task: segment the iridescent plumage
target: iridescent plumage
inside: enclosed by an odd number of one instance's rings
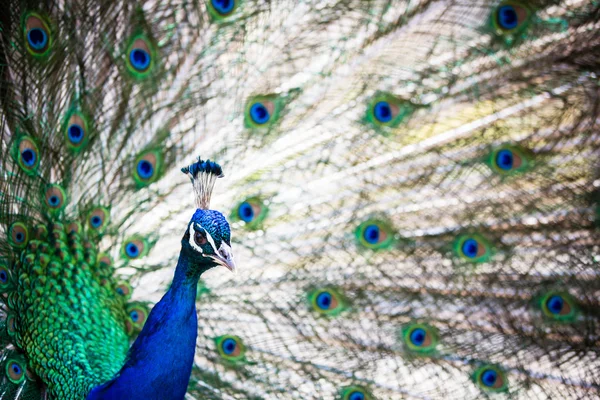
[[[595,398],[600,390],[598,238],[600,224],[599,157],[600,7],[597,2],[546,0],[407,1],[403,0],[275,1],[253,0],[50,2],[11,0],[0,15],[0,293],[0,397],[23,399],[80,399],[124,368],[129,371],[109,385],[130,399],[133,381],[144,396],[181,397],[200,399],[363,399]],[[214,164],[201,162],[184,171],[200,185],[198,196],[191,195],[188,180],[177,169],[199,154],[218,160],[228,174],[215,190],[210,211],[207,197],[218,174],[201,175]],[[157,326],[151,316],[163,315],[170,323],[185,320],[185,330],[160,330],[163,339],[184,347],[179,357],[165,345],[130,345]],[[234,246],[240,274],[233,276],[220,269],[203,270],[179,259],[182,250],[226,266]],[[139,362],[127,353],[156,355],[152,363]],[[182,368],[163,367],[186,358]]]

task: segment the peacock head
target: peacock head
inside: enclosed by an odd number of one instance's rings
[[[216,179],[224,176],[221,167],[216,163],[209,160],[204,161],[199,158],[197,162],[189,166],[182,168],[182,172],[188,174],[194,187],[197,209],[192,217],[182,240],[182,248],[193,263],[205,270],[220,265],[225,267],[234,273],[236,271],[230,242],[231,238],[230,227],[224,215],[218,211],[209,209],[210,198]]]

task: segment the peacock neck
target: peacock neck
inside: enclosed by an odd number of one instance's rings
[[[171,287],[169,291],[174,291],[178,293],[186,293],[191,291],[195,295],[198,281],[202,272],[206,270],[205,268],[200,268],[197,264],[192,262],[184,249],[182,249],[180,253]]]
[[[197,333],[197,320],[195,304],[197,283],[200,276],[206,269],[199,266],[195,259],[189,259],[184,248],[180,253],[172,284],[169,290],[151,311],[142,331],[130,349],[126,363],[115,379],[94,389],[87,398],[89,400],[110,399],[130,399],[131,387],[138,387],[137,398],[182,400],[186,392],[192,369]],[[145,382],[141,387],[138,382]]]

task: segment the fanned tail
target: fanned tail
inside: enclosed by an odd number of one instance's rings
[[[398,1],[278,2],[208,0],[201,2],[12,3],[1,16],[0,91],[2,142],[0,169],[0,308],[0,398],[79,398],[120,369],[130,340],[141,330],[150,307],[167,288],[189,210],[195,208],[187,180],[176,168],[198,154],[218,160],[229,173],[211,202],[229,213],[239,274],[234,278],[209,271],[199,284],[197,307],[200,325],[189,397],[210,399],[315,398],[354,400],[409,398],[592,398],[600,390],[598,242],[599,71],[599,5],[582,1]]]

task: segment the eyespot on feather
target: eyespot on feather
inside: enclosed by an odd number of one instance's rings
[[[131,286],[128,282],[122,281],[117,284],[115,288],[115,292],[120,296],[126,299],[128,299],[131,297],[132,293],[133,290]]]
[[[10,358],[6,362],[6,375],[11,382],[18,384],[22,382],[25,378],[25,366],[18,361]]]
[[[149,244],[147,239],[139,235],[135,235],[125,240],[121,248],[121,255],[123,259],[129,260],[133,260],[138,259],[143,257],[148,254],[149,248]]]
[[[391,248],[395,240],[394,236],[395,234],[393,227],[388,221],[381,219],[370,218],[359,225],[355,232],[357,243],[362,247],[373,250],[381,250]]]
[[[65,142],[68,149],[74,153],[81,151],[85,147],[89,140],[89,126],[88,119],[81,113],[77,111],[71,111],[68,115],[64,127]]]
[[[322,288],[313,290],[308,293],[308,300],[313,310],[323,315],[334,316],[338,315],[347,308],[346,301],[339,292],[332,288]]]
[[[149,310],[147,305],[139,302],[127,304],[126,310],[127,316],[126,325],[127,331],[129,335],[139,333],[142,329],[146,321],[149,314]]]
[[[218,337],[214,339],[216,345],[217,351],[222,358],[228,361],[236,362],[244,360],[246,349],[242,341],[238,336],[232,335],[224,335]]]
[[[473,263],[480,263],[488,261],[492,255],[492,245],[486,238],[479,234],[465,234],[457,237],[453,246],[455,254],[462,260]]]
[[[65,229],[65,231],[67,234],[68,235],[75,234],[79,234],[82,232],[82,228],[80,223],[76,222],[72,222],[68,223]]]
[[[531,17],[532,13],[528,6],[517,1],[503,1],[494,9],[491,18],[492,24],[497,35],[515,34],[522,31],[526,28]]]
[[[232,212],[231,219],[235,221],[242,221],[245,229],[252,230],[260,228],[268,213],[268,208],[259,197],[250,197],[239,203]]]
[[[10,336],[14,336],[16,333],[16,318],[13,314],[8,314],[6,321],[7,321],[6,326],[7,332]]]
[[[44,195],[44,199],[45,205],[51,213],[55,214],[60,212],[65,207],[67,200],[67,196],[64,190],[60,185],[53,184],[47,186]]]
[[[267,101],[259,102],[257,101],[250,106],[250,111],[249,115],[251,120],[255,124],[261,125],[269,122],[270,118],[274,111],[274,106],[273,102]]]
[[[389,93],[384,92],[380,92],[370,99],[367,105],[365,120],[366,122],[376,128],[394,128],[411,116],[415,109],[415,107],[409,102],[403,100]]]
[[[109,254],[103,253],[99,253],[97,259],[97,264],[98,266],[103,268],[112,267],[113,263],[112,259]]]
[[[262,95],[249,98],[246,104],[244,116],[245,122],[245,126],[250,129],[261,131],[274,125],[278,120],[282,110],[284,103],[281,97],[276,95]]]
[[[513,145],[504,145],[495,149],[489,154],[487,163],[494,173],[502,176],[517,175],[525,172],[531,169],[533,159],[530,153],[526,149]]]
[[[0,292],[6,292],[8,289],[12,287],[11,278],[11,273],[8,267],[8,265],[3,262],[0,262]]]
[[[419,323],[413,323],[402,328],[402,339],[406,347],[409,351],[422,354],[426,353],[430,353],[434,351],[438,343],[438,334],[436,329],[430,325]]]
[[[22,136],[17,140],[13,146],[13,157],[21,169],[27,174],[31,176],[35,175],[40,162],[40,156],[38,148],[34,140],[27,136]]]
[[[88,213],[87,222],[88,229],[93,232],[100,233],[105,229],[108,224],[110,215],[109,211],[107,208],[99,206],[93,209]]]
[[[374,400],[371,394],[364,388],[360,386],[356,386],[351,386],[341,388],[341,395],[339,398],[342,400]]]
[[[318,293],[315,300],[315,304],[319,310],[327,311],[328,310],[337,308],[338,304],[335,294],[325,291]]]
[[[40,14],[33,12],[28,12],[23,15],[23,31],[25,46],[29,54],[38,58],[46,56],[49,54],[53,41],[52,33],[49,21]]]
[[[210,15],[215,22],[223,21],[234,13],[237,8],[239,4],[240,0],[207,0],[207,8]]]
[[[159,179],[163,171],[163,153],[159,150],[150,150],[142,153],[136,158],[133,177],[137,187],[140,188],[147,186]]]
[[[571,323],[575,321],[579,310],[576,299],[567,292],[565,291],[560,291],[552,290],[539,295],[539,304],[543,315],[547,320],[559,323]]]
[[[13,246],[17,248],[24,248],[27,244],[29,240],[29,232],[27,227],[24,223],[18,222],[14,222],[9,228],[9,233],[8,237],[9,239],[9,243]]]
[[[133,77],[141,79],[148,77],[152,73],[155,68],[157,60],[156,50],[153,44],[147,36],[141,34],[132,37],[126,53],[126,62],[127,68]]]
[[[508,382],[506,374],[500,367],[493,365],[483,365],[476,370],[473,375],[473,379],[479,388],[486,392],[497,393],[508,391]]]

